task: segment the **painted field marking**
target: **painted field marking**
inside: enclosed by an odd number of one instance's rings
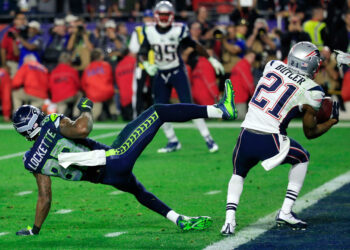
[[[241,122],[208,122],[207,125],[208,128],[240,128],[241,124]],[[120,129],[124,128],[127,124],[127,123],[122,124],[104,123],[93,124],[93,129],[95,130],[106,129]],[[173,123],[174,128],[184,129],[189,128],[196,128],[196,127],[193,123],[189,122],[187,123]],[[340,121],[334,128],[331,129],[340,128],[349,128],[350,126],[350,122],[348,121],[344,122]],[[300,121],[294,121],[290,122],[288,127],[291,128],[301,128],[302,126],[302,122]],[[10,124],[0,124],[0,130],[13,130],[13,126]]]
[[[3,236],[9,234],[9,232],[0,232],[0,236]]]
[[[220,190],[212,190],[214,191],[210,191],[206,193],[204,194],[206,195],[213,195],[223,192]]]
[[[107,237],[116,237],[126,233],[127,232],[111,232],[113,233],[109,233],[103,236]]]
[[[112,195],[117,195],[125,193],[125,192],[117,190],[118,191],[114,191],[108,194]]]
[[[18,196],[22,196],[27,195],[33,193],[33,191],[24,191],[20,192],[14,195]]]
[[[20,152],[11,154],[8,155],[0,156],[0,160],[3,160],[12,158],[20,156],[23,156],[25,152]]]
[[[226,238],[213,244],[206,247],[205,250],[216,250],[233,249],[238,247],[256,238],[270,229],[275,225],[275,217],[278,211],[276,211],[260,219],[254,223],[244,228],[237,232],[234,236]],[[350,170],[344,174],[341,175],[313,190],[297,200],[294,206],[294,212],[298,213],[307,208],[313,205],[321,199],[345,185],[350,183]]]
[[[57,211],[56,210],[55,214],[67,214],[72,212],[74,210],[68,209],[62,209]]]

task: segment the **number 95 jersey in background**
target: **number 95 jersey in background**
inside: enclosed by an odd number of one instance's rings
[[[156,23],[150,23],[144,25],[143,31],[145,39],[148,42],[155,54],[155,63],[160,70],[167,70],[178,67],[182,64],[182,59],[180,59],[178,48],[181,40],[189,36],[189,31],[186,24],[178,23],[173,23],[170,29],[164,33],[160,33],[156,28]]]
[[[275,60],[267,63],[264,70],[263,75],[260,79],[256,88],[253,96],[249,104],[249,108],[241,127],[248,128],[269,133],[278,133],[286,135],[286,130],[291,119],[301,115],[300,107],[304,104],[308,104],[318,111],[320,107],[324,94],[323,88],[309,78],[291,71],[285,63]]]

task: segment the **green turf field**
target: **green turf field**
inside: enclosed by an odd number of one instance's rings
[[[0,237],[0,249],[36,249],[40,248],[63,249],[80,249],[84,248],[99,249],[200,249],[221,239],[219,232],[224,221],[227,185],[232,173],[231,156],[239,132],[239,128],[214,128],[210,129],[214,138],[219,145],[221,151],[210,155],[203,140],[195,129],[188,129],[177,129],[177,134],[182,143],[183,149],[179,152],[163,155],[155,153],[157,148],[165,145],[166,141],[161,131],[137,161],[134,170],[135,174],[148,190],[152,192],[176,211],[190,216],[209,215],[214,221],[212,227],[207,230],[198,232],[182,232],[172,223],[140,205],[133,196],[125,193],[114,195],[109,194],[116,190],[111,187],[83,182],[69,182],[56,178],[52,179],[53,202],[50,213],[43,226],[39,236],[31,237],[17,237],[14,232],[29,225],[33,225],[36,201],[36,185],[34,177],[25,170],[20,157],[0,160],[0,232],[10,232]],[[350,154],[350,131],[348,127],[333,129],[320,138],[310,141],[304,138],[301,128],[289,128],[289,135],[300,142],[311,153],[311,162],[301,196],[331,179],[349,170]],[[261,166],[254,167],[246,179],[242,197],[237,213],[238,230],[279,208],[284,198],[289,168],[286,164],[267,173]],[[0,130],[0,157],[6,155],[24,151],[30,147],[31,143],[26,141],[12,130]],[[111,129],[93,131],[92,137],[116,131]],[[108,238],[104,235],[115,232],[125,232],[118,237]],[[72,213],[56,214],[55,212],[62,209],[72,209]],[[98,140],[109,145],[114,137],[109,137]],[[33,193],[21,196],[15,194],[25,191],[33,191]],[[204,194],[211,191],[222,191],[212,195]]]

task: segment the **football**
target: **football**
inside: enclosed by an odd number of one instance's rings
[[[333,102],[331,98],[329,97],[325,97],[322,101],[321,106],[316,116],[317,120],[317,123],[322,123],[329,120],[331,116],[332,112],[332,108]]]

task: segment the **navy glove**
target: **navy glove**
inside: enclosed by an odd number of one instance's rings
[[[40,228],[38,228],[38,227],[34,225],[32,229],[29,225],[26,229],[21,229],[20,231],[16,232],[16,235],[21,236],[37,235],[39,234]]]
[[[91,111],[93,107],[93,102],[89,99],[85,97],[82,97],[79,102],[77,106],[80,111],[85,112],[91,112]]]
[[[331,119],[336,119],[338,123],[339,119],[339,102],[334,101],[332,106],[332,110]]]

